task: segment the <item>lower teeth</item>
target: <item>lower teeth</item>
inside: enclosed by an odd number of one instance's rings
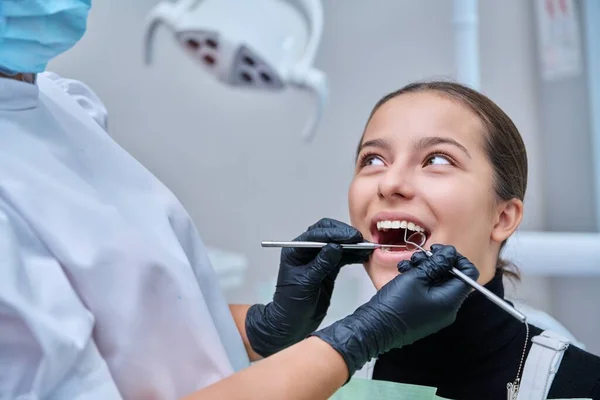
[[[397,248],[381,247],[380,249],[385,252],[395,252],[407,250],[408,249],[402,248]]]

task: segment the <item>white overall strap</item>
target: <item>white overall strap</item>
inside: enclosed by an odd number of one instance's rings
[[[569,339],[562,336],[551,331],[544,331],[539,335],[532,338],[533,344],[526,360],[522,378],[521,378],[517,400],[546,400],[550,388],[554,378],[559,368],[565,351],[568,347],[570,343]]]

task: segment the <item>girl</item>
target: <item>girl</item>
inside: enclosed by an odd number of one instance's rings
[[[480,273],[479,282],[499,296],[503,296],[503,276],[518,277],[499,256],[502,247],[521,223],[527,179],[527,159],[525,147],[519,132],[509,117],[487,97],[459,84],[446,82],[413,83],[388,95],[378,102],[369,119],[358,149],[355,175],[349,191],[349,207],[352,224],[370,241],[392,244],[404,242],[404,231],[421,231],[426,237],[426,249],[436,243],[451,245],[476,265]],[[526,336],[526,327],[475,291],[464,303],[453,325],[409,346],[388,352],[377,360],[373,377],[377,379],[438,387],[440,396],[456,399],[506,399],[507,384],[515,381],[519,373],[523,354],[527,355],[532,343]],[[549,398],[600,397],[600,358],[570,345],[550,389]],[[413,254],[407,251],[392,252],[376,250],[364,267],[378,290],[398,274],[396,265]],[[529,339],[542,331],[531,326]]]

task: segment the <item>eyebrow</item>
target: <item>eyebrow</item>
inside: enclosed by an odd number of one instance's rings
[[[471,156],[467,148],[452,138],[444,137],[433,136],[431,137],[424,137],[419,140],[414,146],[414,150],[417,151],[421,150],[437,145],[442,144],[446,144],[454,146],[458,148],[463,152],[471,159]],[[383,139],[374,139],[361,143],[356,153],[356,159],[364,148],[371,147],[377,148],[385,150],[391,150],[391,145],[387,140]]]
[[[466,154],[470,159],[471,156],[467,148],[452,138],[444,137],[432,136],[434,137],[424,137],[419,140],[415,146],[414,145],[415,150],[420,150],[435,146],[441,144],[446,144],[451,145],[456,147]]]
[[[360,144],[356,152],[356,158],[357,160],[360,153],[361,153],[364,148],[371,147],[387,150],[391,149],[391,145],[390,144],[387,140],[383,139],[376,139],[372,140],[366,141]]]

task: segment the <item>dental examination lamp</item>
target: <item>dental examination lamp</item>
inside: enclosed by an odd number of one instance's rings
[[[328,86],[325,74],[312,66],[321,40],[323,27],[323,8],[320,0],[180,0],[173,2],[163,1],[149,12],[145,41],[145,64],[152,63],[153,42],[157,28],[161,25],[167,26],[175,36],[177,42],[211,74],[220,81],[229,86],[268,91],[281,91],[288,87],[311,91],[316,101],[316,110],[303,131],[303,139],[309,143],[314,136],[328,98]]]

